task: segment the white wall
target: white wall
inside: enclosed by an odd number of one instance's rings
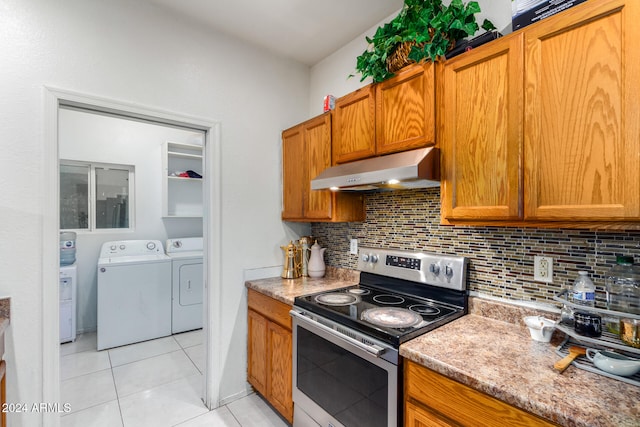
[[[168,141],[202,145],[204,141],[204,133],[200,132],[76,110],[59,109],[59,155],[61,159],[135,166],[133,199],[135,215],[133,219],[134,227],[132,231],[114,230],[78,231],[76,244],[77,248],[76,254],[78,271],[77,320],[77,329],[79,333],[96,330],[97,320],[97,262],[103,242],[116,240],[149,239],[159,240],[164,244],[167,238],[203,236],[202,218],[163,219],[161,181],[164,174],[162,168],[163,142]]]
[[[322,113],[323,109],[323,99],[325,95],[330,94],[339,97],[351,92],[370,83],[370,78],[360,82],[361,75],[355,73],[356,59],[367,47],[365,36],[372,37],[378,27],[394,18],[398,14],[396,12],[367,31],[334,53],[313,66],[311,70],[309,105],[309,118]],[[477,0],[482,11],[477,18],[479,25],[486,18],[492,21],[499,30],[509,27],[502,34],[510,33],[511,15],[511,0]],[[353,73],[354,77],[348,78]]]
[[[44,159],[44,85],[218,121],[222,130],[222,236],[212,236],[221,240],[222,253],[222,345],[223,381],[220,394],[222,398],[242,392],[246,383],[246,307],[243,270],[282,264],[279,245],[286,243],[296,232],[280,221],[281,201],[280,176],[280,131],[307,118],[309,78],[308,68],[294,62],[275,57],[265,52],[177,18],[143,2],[124,0],[29,0],[3,0],[0,4],[0,55],[2,62],[0,85],[0,139],[3,145],[0,160],[0,242],[0,295],[12,297],[12,320],[6,336],[6,353],[9,402],[41,403],[43,386],[42,333],[42,288],[57,285],[57,277],[42,277],[43,258],[41,225],[57,212],[43,212],[44,165],[52,159]],[[42,414],[9,414],[9,424],[15,427],[41,425]]]

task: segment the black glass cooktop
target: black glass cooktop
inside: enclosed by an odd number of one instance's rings
[[[384,289],[361,284],[348,287],[295,298],[294,305],[344,325],[360,332],[368,334],[398,347],[401,343],[438,327],[465,314],[465,306],[458,306],[412,295],[402,294]]]

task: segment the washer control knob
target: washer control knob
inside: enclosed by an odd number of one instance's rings
[[[156,244],[153,242],[148,242],[146,246],[148,250],[154,250],[156,248]]]
[[[438,264],[432,263],[429,267],[429,271],[435,275],[439,275],[440,271],[440,267]]]
[[[117,247],[115,246],[117,245],[111,245],[110,248],[111,251],[115,251]]]
[[[127,247],[124,245],[120,245],[119,248],[121,250],[123,250]]]

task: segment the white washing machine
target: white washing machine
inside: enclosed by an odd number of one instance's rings
[[[97,349],[100,350],[171,335],[171,260],[165,253],[161,242],[157,240],[109,241],[103,244],[98,262],[98,290]]]
[[[169,239],[166,243],[166,254],[172,259],[172,334],[202,328],[203,320],[203,306],[204,278],[203,273],[203,237],[189,238]]]
[[[77,268],[76,263],[60,267],[59,280],[60,292],[59,290],[60,304],[60,343],[73,342],[76,338],[76,306],[77,284]]]

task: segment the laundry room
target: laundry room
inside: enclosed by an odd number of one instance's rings
[[[59,118],[60,201],[60,231],[75,233],[75,262],[77,282],[75,292],[75,331],[78,335],[95,332],[98,328],[99,287],[98,266],[104,243],[111,257],[132,247],[127,241],[154,242],[153,252],[166,262],[167,284],[175,278],[170,267],[182,259],[193,259],[194,253],[202,249],[203,224],[202,215],[202,149],[205,135],[202,131],[88,110],[73,106],[60,107]],[[120,294],[113,288],[111,297],[125,301],[132,296],[123,287]],[[202,325],[184,320],[176,332],[198,328]],[[201,275],[201,263],[199,269],[188,271],[192,275]],[[174,156],[179,160],[171,160],[171,150],[180,153]],[[172,184],[173,181],[190,181],[198,182]],[[183,255],[178,254],[182,250],[189,250]],[[191,299],[191,318],[194,309]],[[110,242],[121,242],[114,247]],[[143,250],[149,252],[149,248],[142,246]],[[201,313],[201,298],[198,307]],[[161,311],[163,318],[167,312]]]

